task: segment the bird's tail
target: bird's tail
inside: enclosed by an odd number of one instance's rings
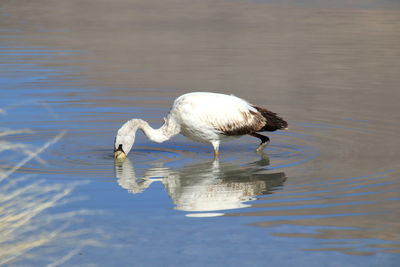
[[[288,129],[288,124],[285,120],[280,117],[275,113],[266,109],[256,106],[252,106],[260,112],[262,116],[266,119],[266,123],[260,131],[267,131],[284,130]]]

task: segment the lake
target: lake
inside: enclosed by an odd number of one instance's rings
[[[400,5],[397,0],[366,1],[192,0],[141,1],[133,0],[12,1],[5,0],[0,3],[0,265],[11,266],[342,266],[397,266],[400,259]],[[175,98],[192,90],[232,94],[276,112],[289,122],[289,130],[267,133],[272,141],[262,154],[254,152],[260,141],[250,135],[221,145],[219,160],[214,160],[212,145],[193,142],[181,135],[161,144],[151,143],[142,133],[138,134],[133,149],[125,161],[113,161],[113,144],[117,129],[130,118],[142,118],[154,127],[160,127]]]

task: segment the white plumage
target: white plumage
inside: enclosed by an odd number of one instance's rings
[[[287,124],[284,120],[271,111],[252,105],[246,101],[235,96],[215,93],[201,92],[195,92],[182,95],[176,99],[169,113],[165,119],[164,125],[158,129],[151,128],[148,123],[140,119],[133,119],[126,122],[119,130],[115,139],[114,150],[116,158],[124,158],[130,151],[134,142],[135,134],[138,129],[142,130],[151,141],[159,143],[164,142],[179,133],[195,141],[212,143],[216,157],[217,156],[220,142],[233,137],[238,137],[247,134],[254,136],[261,139],[261,143],[257,150],[263,149],[269,143],[269,138],[257,133],[263,131],[273,131],[286,128]]]

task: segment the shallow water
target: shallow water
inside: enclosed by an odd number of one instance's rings
[[[0,3],[0,264],[50,266],[100,265],[143,266],[151,265],[174,266],[230,265],[235,266],[397,266],[400,259],[400,168],[400,109],[398,103],[400,96],[400,8],[396,1],[349,1],[336,3],[320,1],[155,1],[47,1],[7,1]],[[152,144],[140,133],[128,160],[114,163],[112,150],[115,133],[124,121],[133,117],[143,118],[155,127],[160,126],[173,100],[180,94],[191,91],[208,91],[231,93],[277,112],[289,122],[290,130],[270,133],[271,143],[261,155],[254,152],[259,141],[249,136],[223,145],[219,161],[214,161],[211,145],[192,142],[180,135],[162,144]]]

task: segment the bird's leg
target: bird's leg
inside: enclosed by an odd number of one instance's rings
[[[256,151],[261,151],[268,145],[270,141],[269,137],[256,133],[250,133],[252,134],[248,134],[254,137],[259,138],[261,140],[261,144],[257,147]]]
[[[257,150],[256,153],[260,156],[260,160],[253,163],[254,164],[258,165],[259,166],[266,166],[270,164],[270,160],[268,155],[265,152]]]
[[[218,158],[219,154],[219,145],[220,141],[213,141],[211,142],[214,149],[214,158]]]

